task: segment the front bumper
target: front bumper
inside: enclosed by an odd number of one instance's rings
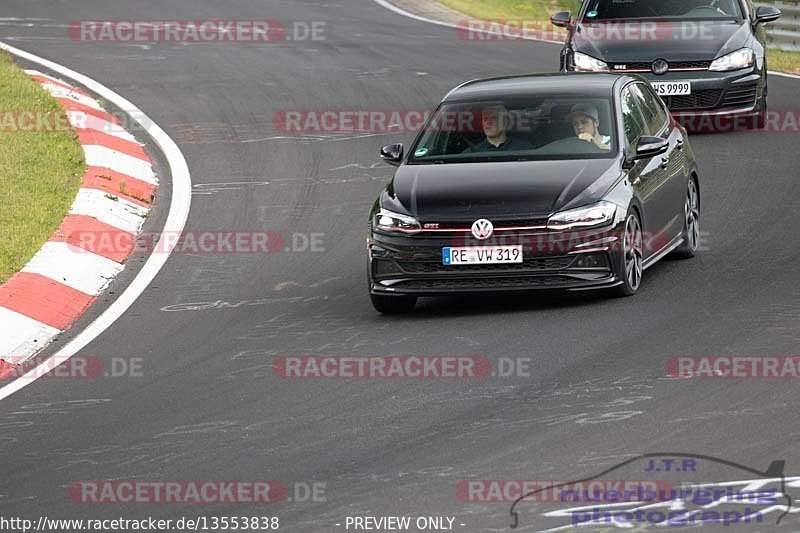
[[[689,81],[692,85],[692,95],[662,97],[674,116],[691,116],[699,114],[724,115],[734,116],[758,114],[762,105],[765,87],[763,75],[755,67],[738,71],[726,72],[698,71],[672,71],[660,76],[649,72],[638,74],[650,82]]]
[[[371,294],[429,296],[458,293],[477,293],[540,290],[566,290],[571,291],[609,288],[621,284],[613,267],[616,263],[615,255],[619,245],[619,228],[608,227],[603,230],[576,233],[552,232],[531,233],[511,236],[506,235],[498,239],[480,242],[452,236],[428,236],[398,237],[372,233],[367,242],[369,287]],[[471,265],[443,266],[442,248],[454,246],[478,246],[487,245],[508,245],[521,244],[523,248],[523,263],[502,265]]]

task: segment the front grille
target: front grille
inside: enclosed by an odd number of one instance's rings
[[[677,61],[673,62],[669,62],[669,71],[691,69],[707,69],[711,66],[711,61]],[[610,65],[612,71],[639,70],[651,72],[652,70],[652,62],[632,62],[628,63],[618,63]]]
[[[474,220],[460,222],[442,222],[434,223],[422,221],[423,227],[423,233],[427,232],[431,233],[435,232],[442,234],[450,232],[459,233],[470,232],[473,224],[480,217],[476,216]],[[529,227],[545,227],[547,223],[548,219],[501,220],[501,221],[491,220],[495,232],[510,228]],[[431,228],[432,223],[435,227]]]
[[[699,90],[695,91],[690,95],[686,95],[668,96],[662,97],[669,108],[673,110],[698,109],[708,109],[717,107],[722,96],[723,89],[710,89],[706,90]]]
[[[755,104],[755,102],[757,91],[757,85],[753,84],[747,86],[732,88],[728,90],[724,97],[720,107],[731,108],[749,107]]]
[[[392,286],[401,289],[415,289],[420,290],[431,289],[435,290],[444,289],[489,289],[500,288],[561,286],[573,280],[566,276],[541,276],[537,277],[480,278],[462,279],[432,279],[408,280],[398,283]]]
[[[439,262],[397,262],[404,272],[418,274],[453,274],[487,272],[515,272],[528,271],[532,272],[541,271],[560,270],[568,268],[573,264],[576,258],[575,256],[562,256],[558,257],[535,258],[525,259],[523,263],[515,264],[477,265],[446,266]]]

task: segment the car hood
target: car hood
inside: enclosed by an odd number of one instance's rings
[[[620,159],[594,159],[588,160],[471,163],[432,165],[402,165],[381,196],[381,205],[385,208],[406,213],[424,221],[460,221],[488,217],[498,219],[539,218],[570,207],[589,204],[600,200],[620,175]]]
[[[581,24],[574,34],[572,40],[575,49],[607,62],[616,63],[650,61],[661,58],[668,61],[691,60],[712,60],[747,45],[749,37],[749,25],[744,21],[727,20],[723,21],[646,21],[628,23],[640,26],[645,23],[655,25],[654,31],[647,32],[636,29],[632,30],[632,35],[643,35],[630,41],[618,37],[615,29],[625,35],[624,24],[620,22]],[[675,39],[676,35],[685,37]]]

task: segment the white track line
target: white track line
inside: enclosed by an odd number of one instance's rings
[[[796,79],[800,80],[800,75],[793,74],[789,73],[777,72],[773,71],[769,71],[767,72],[771,75],[789,78],[792,79]]]
[[[408,12],[392,4],[387,0],[373,0],[374,2],[391,11],[409,18],[429,23],[452,28],[459,28],[456,24],[431,19]],[[800,80],[800,75],[771,71],[767,71],[771,75]],[[521,36],[520,39],[563,45],[564,43],[560,41],[532,38]],[[495,35],[503,35],[496,32],[484,31],[484,33],[489,33]]]
[[[183,231],[190,210],[192,185],[188,165],[178,146],[163,130],[132,103],[93,79],[58,64],[0,42],[0,48],[25,60],[36,63],[82,85],[127,113],[146,130],[165,155],[172,174],[172,197],[163,235]],[[14,381],[0,389],[0,401],[34,382],[40,377],[72,357],[101,334],[121,317],[147,288],[170,257],[175,244],[162,237],[157,246],[163,253],[154,254],[149,257],[140,272],[124,292],[96,319],[58,352],[21,378]]]
[[[392,4],[386,0],[373,0],[378,4],[387,9],[406,17],[425,22],[451,28],[460,28],[457,24],[431,19],[408,12]],[[521,36],[521,40],[526,40],[538,42],[546,42],[546,43],[563,45],[564,43],[560,41]],[[484,33],[500,36],[503,36],[503,33],[486,30],[480,30]],[[467,14],[463,16],[467,19]]]

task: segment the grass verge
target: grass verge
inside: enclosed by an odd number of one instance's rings
[[[794,52],[770,49],[767,56],[768,68],[772,70],[800,75],[800,52]]]
[[[518,20],[523,19],[528,20],[547,21],[553,13],[563,10],[570,10],[576,14],[580,2],[575,0],[451,0],[437,0],[442,4],[477,19],[490,20]]]
[[[575,15],[578,11],[581,2],[577,0],[437,0],[441,4],[461,12],[472,18],[486,20],[522,20],[547,21],[551,15],[559,11],[568,10]],[[768,63],[771,70],[796,74],[800,74],[800,52],[790,52],[770,49],[768,53]]]
[[[30,113],[35,117],[59,117],[47,121],[48,124],[67,124],[65,116],[57,101],[13,63],[7,53],[0,51],[0,285],[23,267],[48,239],[67,213],[76,196],[85,168],[84,154],[76,135],[65,127],[30,127],[31,121],[21,118]]]

